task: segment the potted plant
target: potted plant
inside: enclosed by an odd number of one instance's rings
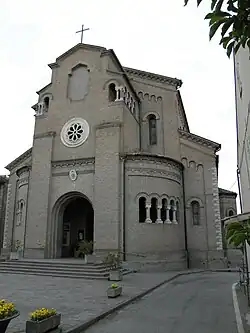
[[[18,260],[22,257],[23,249],[23,244],[20,240],[16,240],[15,243],[14,247],[14,251],[11,251],[10,256],[10,260]]]
[[[84,260],[87,265],[88,259],[88,255],[92,254],[93,250],[93,242],[91,241],[81,240],[76,244],[74,254],[75,257],[78,258],[84,259]]]
[[[111,287],[108,288],[107,293],[108,298],[115,298],[121,295],[122,291],[122,287],[117,284],[112,284]]]
[[[109,253],[105,259],[104,258],[103,262],[109,270],[109,280],[112,281],[122,281],[121,262],[119,253]]]
[[[18,316],[19,316],[19,313],[16,309],[14,303],[9,303],[4,300],[0,300],[0,331],[1,333],[5,333],[10,322],[10,321]]]
[[[50,309],[42,308],[36,310],[30,314],[30,319],[26,321],[26,333],[45,333],[57,328],[60,324],[61,320],[61,314],[57,314],[56,310],[54,309]]]

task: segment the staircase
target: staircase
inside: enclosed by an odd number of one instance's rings
[[[106,266],[101,263],[90,263],[86,264],[81,260],[56,260],[58,259],[50,260],[43,259],[39,260],[25,260],[9,261],[0,261],[0,273],[12,274],[31,275],[43,276],[62,277],[67,278],[90,279],[108,279],[109,273]],[[123,275],[128,274],[130,271],[126,269],[123,269]]]

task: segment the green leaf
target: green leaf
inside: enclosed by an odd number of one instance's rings
[[[220,11],[223,4],[224,0],[219,0],[215,8],[215,11]]]
[[[223,24],[224,21],[221,20],[221,21],[216,22],[210,27],[209,38],[211,40],[220,26],[222,24]]]
[[[212,0],[211,5],[211,10],[214,10],[214,8],[217,2],[217,0]]]
[[[221,36],[224,37],[224,36],[230,27],[233,23],[233,19],[229,19],[228,21],[223,24],[222,29]]]

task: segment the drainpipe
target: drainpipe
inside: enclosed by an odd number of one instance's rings
[[[122,188],[123,196],[123,201],[122,206],[123,204],[122,224],[123,242],[122,246],[123,256],[123,261],[126,261],[126,232],[125,228],[126,226],[125,222],[126,216],[126,211],[125,213],[126,208],[125,203],[126,205],[125,193],[126,195],[125,182],[126,182],[125,175],[125,155],[124,158],[122,160],[122,170],[123,176],[122,174],[123,190]]]
[[[183,200],[184,218],[184,243],[187,261],[187,269],[191,268],[190,267],[190,260],[188,246],[188,241],[187,226],[186,209],[186,197],[185,192],[184,175],[184,167],[182,167],[182,180],[183,196]]]

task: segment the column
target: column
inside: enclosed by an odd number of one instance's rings
[[[178,224],[177,220],[176,219],[176,206],[174,206],[173,209],[173,224]]]
[[[162,206],[158,205],[157,208],[157,218],[156,223],[158,224],[162,224],[163,222],[161,219],[161,212]]]
[[[171,224],[172,222],[170,220],[169,215],[169,211],[171,208],[172,207],[168,205],[167,207],[166,214],[166,222],[167,224]]]
[[[151,204],[146,204],[146,221],[144,222],[148,223],[152,223],[152,220],[150,218],[150,212]]]

